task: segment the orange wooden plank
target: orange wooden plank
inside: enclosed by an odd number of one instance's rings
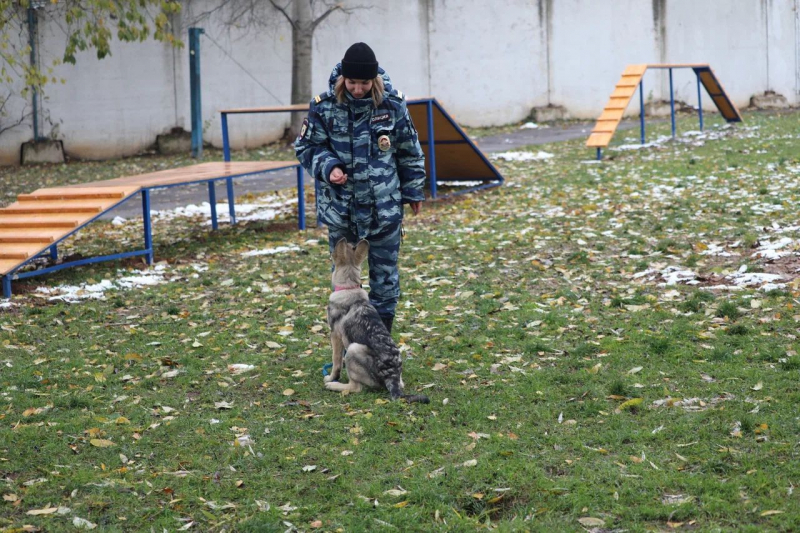
[[[613,110],[604,110],[601,115],[598,119],[598,121],[603,120],[616,120],[618,121],[622,119],[624,111],[625,110],[615,109]]]
[[[39,206],[37,202],[25,202],[30,205],[15,205],[9,206],[0,210],[0,216],[5,216],[23,214],[43,214],[64,213],[87,214],[97,214],[104,210],[102,207],[94,206],[72,207],[68,206]]]
[[[606,147],[609,143],[613,135],[614,134],[608,133],[592,133],[589,137],[586,145],[589,147]]]
[[[0,247],[0,259],[27,259],[39,253],[45,246],[38,244],[29,243],[27,244],[5,244]]]
[[[635,86],[617,86],[610,96],[613,98],[618,97],[622,97],[630,99],[636,91],[637,87]]]
[[[0,259],[0,274],[5,274],[11,271],[11,270],[19,265],[21,261],[19,260]]]
[[[309,104],[294,104],[292,105],[244,108],[235,108],[220,110],[220,113],[238,114],[266,112],[286,112],[307,111],[309,108]]]
[[[699,75],[702,83],[710,95],[714,95],[724,93],[712,72],[708,71],[702,71]]]
[[[633,65],[628,65],[623,72],[623,76],[642,76],[646,71],[649,65],[645,64],[637,64]]]
[[[688,63],[667,63],[661,64],[658,63],[654,64],[648,64],[647,66],[651,68],[693,68],[708,67],[708,64]]]
[[[711,97],[722,115],[728,120],[734,120],[739,117],[738,112],[734,109],[729,101],[725,95]]]
[[[22,194],[17,197],[17,201],[62,200],[116,199],[121,199],[131,194],[138,192],[139,188],[135,187],[110,187],[102,188],[86,187],[84,183],[76,186],[59,188],[50,188],[40,189],[29,194]]]
[[[598,120],[595,126],[590,133],[613,133],[616,129],[619,123],[619,120]]]
[[[81,218],[68,215],[14,215],[16,216],[0,217],[0,228],[69,228],[78,226],[82,222]]]
[[[178,184],[252,173],[295,167],[299,163],[290,161],[256,161],[254,162],[212,162],[138,175],[122,177],[117,179],[94,182],[85,184],[96,188],[124,186],[153,187]]]
[[[616,87],[637,87],[641,81],[642,77],[641,75],[626,75],[621,78]]]

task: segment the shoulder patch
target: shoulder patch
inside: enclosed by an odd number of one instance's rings
[[[331,95],[330,93],[326,92],[314,97],[314,100],[315,104],[319,104],[320,102],[328,99]]]

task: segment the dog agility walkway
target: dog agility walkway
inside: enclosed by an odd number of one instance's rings
[[[4,298],[12,296],[11,280],[23,279],[77,266],[144,255],[148,264],[154,261],[150,207],[150,191],[207,182],[211,207],[212,229],[218,229],[216,206],[216,183],[226,181],[231,224],[236,224],[233,188],[233,179],[290,168],[297,168],[298,208],[298,229],[305,229],[305,216],[303,170],[298,163],[286,161],[267,161],[263,162],[211,162],[180,168],[65,187],[40,189],[28,194],[19,195],[16,202],[0,210],[0,270]],[[58,245],[66,239],[95,220],[138,195],[142,199],[144,249],[76,260],[34,270],[19,272],[36,259],[49,255],[54,263],[58,257]]]

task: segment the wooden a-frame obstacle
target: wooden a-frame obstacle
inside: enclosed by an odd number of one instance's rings
[[[420,144],[425,155],[426,170],[432,199],[467,193],[483,189],[502,185],[504,178],[496,168],[435,98],[431,97],[406,99],[407,108],[418,133]],[[228,115],[297,112],[307,113],[309,108],[308,104],[297,104],[288,106],[281,106],[229,109],[220,111],[223,142],[224,160],[230,162],[230,148],[228,130]],[[442,197],[437,189],[442,185],[466,186]]]
[[[644,93],[642,78],[648,69],[669,69],[672,138],[676,136],[675,106],[673,84],[673,69],[690,68],[695,72],[697,79],[698,110],[700,130],[703,131],[703,118],[701,85],[704,87],[722,116],[729,122],[741,122],[742,118],[738,110],[722,87],[713,71],[708,64],[639,64],[628,66],[623,73],[601,115],[598,119],[587,141],[586,146],[596,148],[598,160],[602,158],[602,148],[607,147],[623,116],[624,112],[637,89],[639,89],[641,144],[645,144],[644,103]]]

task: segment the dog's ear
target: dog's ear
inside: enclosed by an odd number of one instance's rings
[[[346,238],[341,238],[336,244],[332,256],[334,264],[338,264],[342,262],[346,257],[348,244]]]
[[[360,265],[365,259],[368,255],[369,249],[369,242],[366,240],[362,240],[358,242],[355,251],[355,264]]]

